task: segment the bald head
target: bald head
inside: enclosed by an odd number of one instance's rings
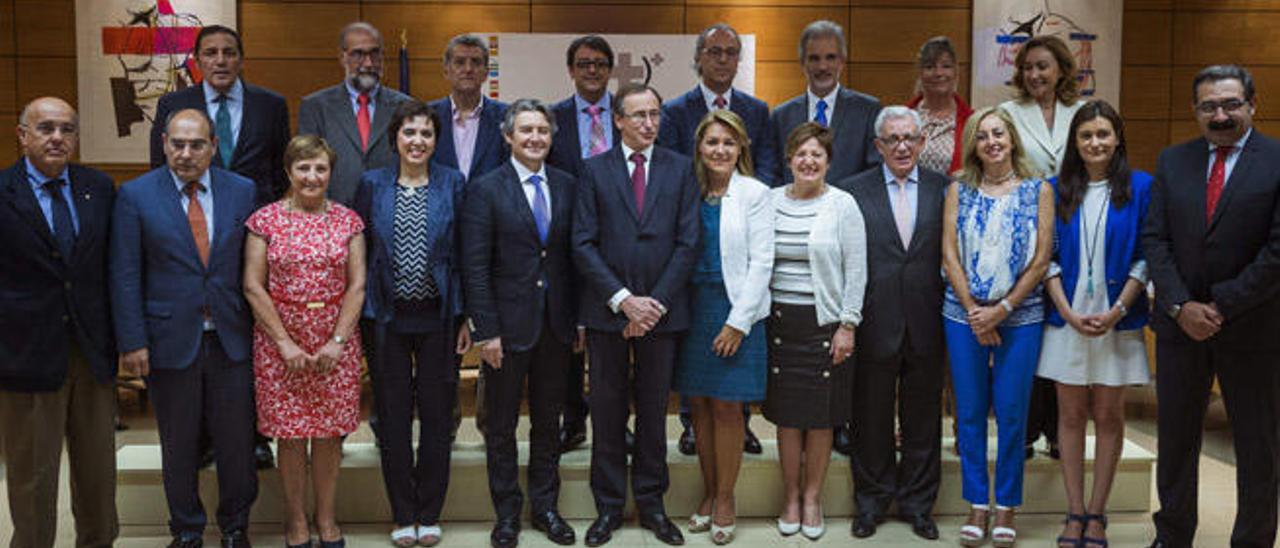
[[[188,182],[200,179],[210,166],[217,144],[216,139],[212,134],[212,125],[204,112],[197,109],[185,109],[173,113],[167,120],[164,135],[164,149],[168,166],[182,181]]]
[[[25,106],[20,116],[16,134],[24,155],[35,168],[48,177],[58,177],[78,148],[78,118],[74,108],[64,100],[54,97],[42,97],[32,101]]]

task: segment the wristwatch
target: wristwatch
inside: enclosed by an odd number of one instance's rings
[[[1176,303],[1169,306],[1166,311],[1171,318],[1176,320],[1182,308],[1182,303]]]
[[[840,323],[840,328],[846,329],[850,331],[856,331],[856,324],[852,322],[845,321]]]

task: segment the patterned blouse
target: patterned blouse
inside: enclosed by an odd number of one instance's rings
[[[1025,179],[1015,189],[1000,197],[992,197],[966,184],[959,184],[957,229],[959,256],[973,299],[984,306],[997,303],[1013,289],[1019,277],[1031,263],[1036,251],[1040,179]],[[1016,326],[1043,322],[1043,285],[1038,284],[1003,322],[1001,326]],[[967,313],[948,282],[943,309],[944,318],[960,323],[967,323]]]
[[[950,168],[955,145],[956,117],[957,112],[953,109],[949,115],[940,116],[935,112],[918,107],[917,111],[920,116],[923,125],[922,132],[926,139],[924,147],[919,156],[919,164],[929,169],[939,173],[947,174]]]

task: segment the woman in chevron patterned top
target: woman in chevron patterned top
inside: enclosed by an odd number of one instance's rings
[[[371,355],[367,356],[374,390],[383,476],[395,524],[390,540],[398,546],[435,545],[442,537],[439,520],[448,485],[453,403],[457,389],[454,354],[464,354],[470,347],[469,332],[461,323],[462,305],[458,258],[454,257],[458,239],[456,220],[462,205],[464,176],[459,172],[431,161],[441,121],[433,110],[415,99],[397,106],[385,136],[397,151],[398,165],[364,172],[353,206],[370,228],[365,232],[369,251],[368,278],[364,316],[373,321]],[[415,456],[412,444],[412,421],[415,411],[420,421],[419,444]]]

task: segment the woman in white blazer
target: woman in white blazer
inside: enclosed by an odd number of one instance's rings
[[[694,318],[683,342],[673,386],[689,399],[696,442],[704,483],[704,496],[688,524],[690,533],[710,531],[713,543],[726,544],[733,539],[736,516],[734,489],[741,461],[745,426],[741,405],[765,398],[766,340],[761,320],[768,315],[770,299],[768,283],[773,269],[774,233],[772,209],[768,187],[751,176],[753,169],[748,135],[742,118],[727,109],[718,109],[707,114],[695,130],[695,174],[700,186],[702,235],[699,259],[691,278]]]
[[[1017,97],[1000,105],[1011,117],[1021,136],[1021,144],[1027,158],[1045,179],[1055,176],[1060,169],[1067,143],[1070,123],[1076,112],[1085,103],[1080,98],[1076,63],[1067,45],[1055,36],[1037,36],[1025,43],[1015,58],[1016,69],[1012,81]]]

